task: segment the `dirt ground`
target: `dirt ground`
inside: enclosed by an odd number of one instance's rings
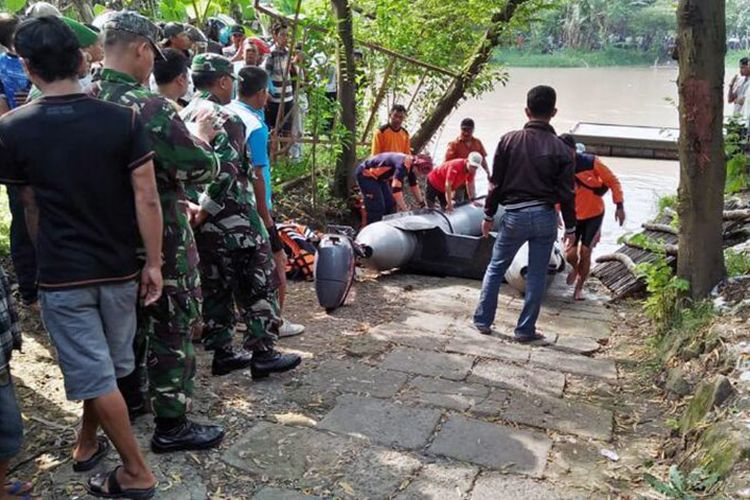
[[[265,486],[296,488],[297,492],[327,498],[338,497],[363,498],[345,487],[334,490],[325,486],[304,487],[263,474],[251,474],[228,465],[223,457],[227,449],[261,421],[311,428],[332,408],[325,395],[298,395],[307,391],[303,381],[315,368],[333,360],[358,360],[374,354],[367,334],[375,327],[402,317],[409,309],[409,298],[414,290],[427,295],[447,283],[441,278],[398,275],[366,276],[357,283],[346,306],[328,315],[318,306],[312,283],[291,283],[285,316],[308,327],[304,335],[280,341],[281,350],[300,353],[304,360],[300,370],[254,383],[247,371],[223,377],[210,376],[210,357],[200,348],[197,381],[191,416],[197,420],[221,423],[228,433],[220,449],[204,452],[158,455],[145,451],[160,481],[158,498],[249,498]],[[613,437],[610,443],[596,443],[570,435],[556,435],[544,476],[555,482],[587,491],[585,498],[631,498],[652,493],[640,481],[647,467],[658,474],[662,452],[660,448],[670,429],[664,424],[673,409],[651,382],[652,373],[643,367],[643,343],[648,323],[627,304],[611,309],[612,334],[602,341],[596,357],[616,360],[617,384],[566,374],[565,393],[614,411]],[[11,476],[34,482],[36,492],[47,498],[78,498],[86,495],[83,486],[86,476],[72,473],[70,453],[80,415],[80,404],[65,401],[62,379],[47,337],[35,312],[21,309],[25,342],[23,352],[13,358],[13,373],[23,413],[26,435],[23,453],[13,462]],[[139,418],[134,428],[144,450],[148,450],[148,442],[154,426],[149,416]],[[602,455],[604,449],[616,451],[617,461]],[[455,299],[472,305],[477,297],[468,296]],[[116,463],[112,453],[104,466],[111,467]],[[277,498],[305,498],[298,495]]]

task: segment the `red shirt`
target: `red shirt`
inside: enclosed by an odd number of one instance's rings
[[[442,193],[446,192],[446,183],[450,182],[452,191],[474,180],[475,176],[475,172],[467,168],[468,161],[465,159],[458,159],[447,161],[431,171],[428,177],[428,181],[433,188]]]

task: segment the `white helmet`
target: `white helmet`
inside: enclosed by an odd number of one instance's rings
[[[58,9],[50,3],[44,2],[37,2],[27,8],[26,13],[26,17],[35,17],[50,16],[59,17],[62,15]]]
[[[468,156],[467,160],[469,166],[476,168],[480,168],[484,159],[480,152],[471,152]]]

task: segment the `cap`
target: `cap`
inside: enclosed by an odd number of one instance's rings
[[[469,118],[466,118],[461,121],[460,126],[462,128],[475,128],[475,124],[473,119]]]
[[[114,29],[129,32],[143,37],[147,39],[151,45],[155,53],[160,59],[165,60],[164,56],[156,42],[160,39],[160,29],[146,17],[134,11],[121,11],[113,14],[105,21],[102,27],[103,30]]]
[[[232,62],[224,56],[212,53],[206,53],[202,54],[199,54],[194,57],[191,66],[191,71],[194,73],[222,73],[234,78],[234,67]]]
[[[208,39],[204,33],[195,27],[190,25],[185,25],[185,31],[190,39],[194,42],[208,42]]]
[[[56,7],[49,3],[45,2],[37,2],[30,6],[26,11],[26,16],[31,17],[37,17],[48,16],[61,17],[62,15],[60,11]]]
[[[468,156],[467,160],[470,167],[478,168],[481,167],[484,158],[483,157],[480,152],[471,152]]]
[[[187,27],[184,24],[176,22],[170,22],[165,24],[162,30],[163,38],[167,39],[172,37],[177,36],[182,33],[187,31]]]
[[[74,33],[80,46],[84,48],[94,45],[98,40],[98,34],[94,31],[83,24],[73,19],[66,17],[61,17],[61,19]]]
[[[240,25],[232,25],[230,29],[230,34],[245,34],[244,28]]]

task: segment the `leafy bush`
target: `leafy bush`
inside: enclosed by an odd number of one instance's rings
[[[699,498],[696,494],[700,492],[702,497],[705,492],[709,491],[712,487],[718,483],[720,477],[715,474],[709,474],[701,468],[697,468],[693,470],[686,476],[676,465],[672,465],[669,470],[668,478],[663,481],[648,473],[644,475],[644,479],[653,489],[669,498],[685,500],[693,500]]]
[[[750,274],[750,254],[743,252],[737,252],[730,249],[725,251],[725,263],[727,271],[727,275],[730,277],[742,276]]]

